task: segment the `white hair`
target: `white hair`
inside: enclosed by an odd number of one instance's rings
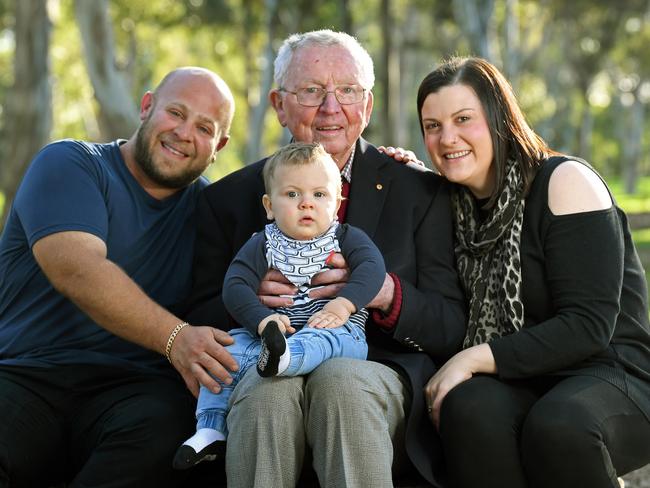
[[[282,43],[274,62],[274,81],[278,87],[283,87],[286,82],[287,73],[295,52],[302,48],[309,46],[325,47],[330,46],[339,46],[346,49],[359,65],[360,73],[360,85],[369,91],[373,88],[375,79],[373,62],[369,54],[355,38],[344,32],[337,32],[327,29],[291,35]]]

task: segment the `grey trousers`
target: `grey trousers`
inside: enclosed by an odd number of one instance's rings
[[[401,377],[392,369],[379,363],[345,358],[334,358],[324,363],[308,376],[261,378],[253,367],[236,388],[231,399],[231,410],[227,419],[229,432],[226,462],[226,470],[229,487],[295,487],[299,479],[306,450],[311,448],[314,468],[321,486],[330,488],[341,487],[370,488],[393,487],[392,474],[407,463],[404,442],[405,416],[410,406],[410,394]]]

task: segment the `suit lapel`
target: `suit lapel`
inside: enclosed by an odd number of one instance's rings
[[[356,151],[352,171],[352,180],[349,206],[347,212],[347,222],[364,230],[372,239],[375,235],[386,198],[390,189],[391,179],[387,171],[381,171],[390,161],[386,160],[374,147],[369,145],[365,140],[360,139]]]
[[[259,220],[262,224],[262,227],[269,222],[266,216],[266,211],[262,203],[262,197],[265,193],[265,188],[263,176],[263,169],[266,162],[268,158],[264,158],[263,162],[259,167],[257,173],[257,186],[258,191],[257,204]]]

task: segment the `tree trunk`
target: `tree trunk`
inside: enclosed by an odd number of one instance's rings
[[[352,35],[354,31],[354,26],[352,14],[350,8],[350,4],[349,0],[340,0],[340,10],[342,30]]]
[[[594,119],[593,111],[588,99],[588,90],[584,90],[583,105],[579,135],[579,148],[577,153],[582,158],[593,163],[591,160],[592,148],[592,142]]]
[[[504,73],[516,93],[518,92],[518,83],[520,68],[520,53],[519,18],[516,11],[518,0],[506,0],[506,16],[504,24],[504,52],[502,56],[503,61]]]
[[[381,29],[383,34],[382,55],[382,61],[380,65],[378,77],[382,88],[381,114],[380,118],[381,122],[381,144],[386,145],[391,145],[395,132],[395,122],[392,116],[391,105],[391,97],[395,83],[394,74],[394,31],[391,13],[391,0],[381,0],[380,17]]]
[[[401,34],[400,30],[393,25],[389,26],[393,31],[391,36],[392,40],[389,53],[387,99],[389,125],[387,137],[384,142],[390,143],[392,145],[403,145],[404,141],[399,135],[398,127],[401,122],[400,97],[402,83],[401,68],[402,63]]]
[[[37,151],[49,141],[52,122],[51,89],[49,82],[49,46],[51,26],[44,0],[15,0],[15,34],[14,85],[7,93],[4,128],[2,136],[3,163],[0,167],[0,191],[5,195],[5,203],[0,223],[4,224],[17,188],[26,168]]]
[[[243,19],[240,43],[244,50],[244,84],[243,88],[244,92],[244,99],[246,102],[244,109],[244,120],[251,120],[254,90],[250,89],[253,85],[254,75],[254,56],[252,39],[256,28],[254,24],[253,10],[255,7],[252,0],[244,0],[242,3],[243,15]],[[238,106],[236,112],[241,113]]]
[[[258,104],[250,108],[250,118],[246,156],[246,163],[249,164],[256,161],[261,158],[262,143],[264,127],[264,121],[268,106],[268,100],[267,95],[273,84],[273,69],[274,53],[273,44],[277,22],[278,0],[265,0],[265,10],[268,16],[267,21],[267,32],[268,36],[264,54],[264,66],[260,82],[259,91]]]
[[[419,51],[418,47],[419,37],[421,33],[420,22],[421,12],[410,2],[406,16],[406,23],[410,28],[401,33],[399,52],[399,71],[396,75],[399,81],[399,86],[394,88],[397,93],[393,97],[396,103],[393,110],[395,115],[396,127],[394,136],[396,145],[415,151],[417,145],[421,140],[418,118],[412,116],[415,107],[414,98],[414,87],[417,87],[422,77],[418,71],[424,65],[418,58]],[[422,159],[423,153],[417,154]]]
[[[494,62],[492,47],[493,28],[494,29],[492,18],[494,9],[494,0],[453,0],[452,5],[455,19],[462,28],[463,32],[468,35],[470,43],[470,48],[473,54]]]
[[[108,141],[120,138],[128,138],[134,133],[138,126],[138,111],[133,101],[126,76],[116,66],[114,50],[114,42],[111,22],[108,16],[108,0],[75,0],[75,13],[78,25],[81,33],[84,56],[89,77],[93,86],[95,98],[99,105],[98,121],[102,140]]]
[[[624,187],[626,193],[631,194],[636,193],[640,162],[643,156],[642,151],[642,146],[645,118],[645,108],[643,103],[640,99],[640,88],[636,89],[634,104],[630,107],[629,114],[631,120],[628,124],[630,130],[626,131],[625,138],[623,145],[623,159],[622,163]]]

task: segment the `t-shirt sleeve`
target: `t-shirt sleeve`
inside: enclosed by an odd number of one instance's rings
[[[15,197],[14,208],[19,217],[30,247],[41,238],[54,233],[66,231],[78,231],[90,233],[106,241],[108,224],[108,214],[101,182],[104,177],[98,165],[87,151],[82,146],[70,141],[61,141],[47,146],[37,154],[27,171]]]

